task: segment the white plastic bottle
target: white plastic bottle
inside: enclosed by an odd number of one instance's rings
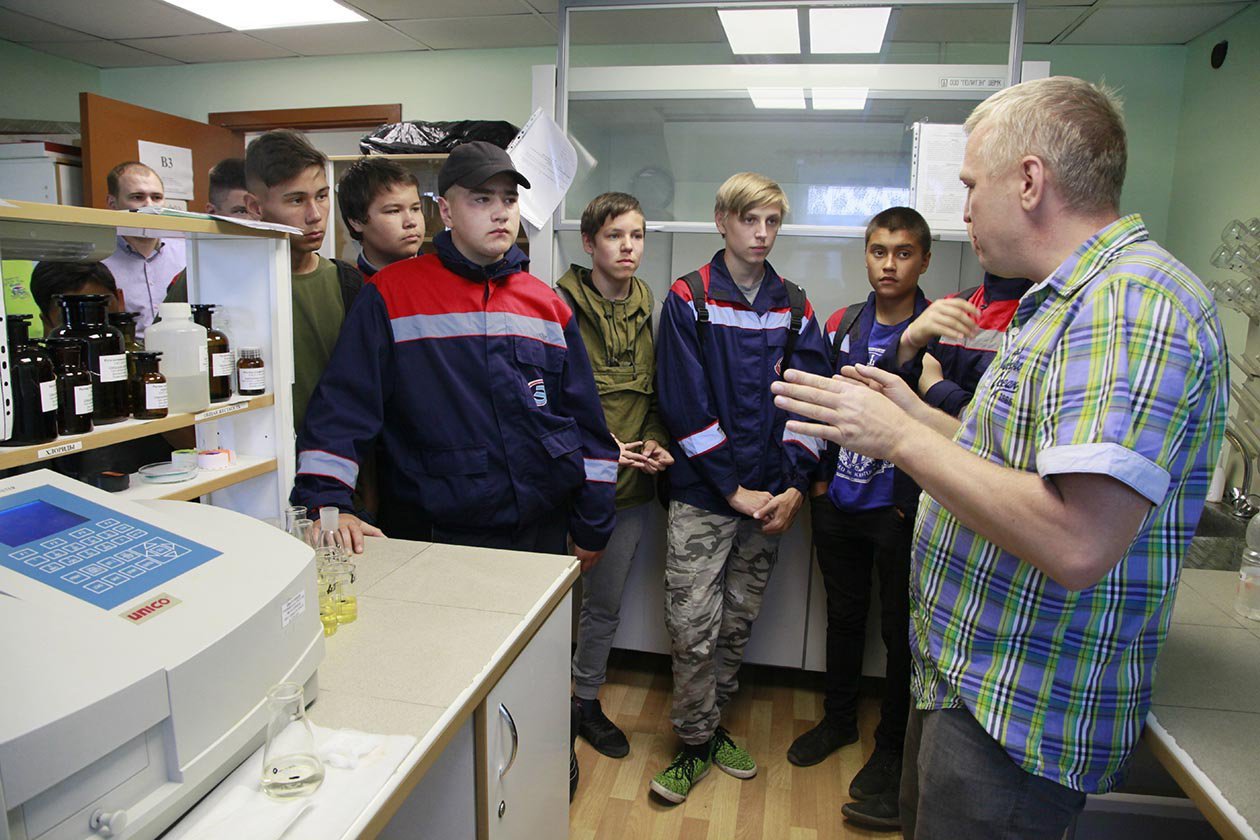
[[[1238,615],[1253,620],[1260,621],[1260,514],[1251,519],[1246,530],[1246,547],[1242,554],[1235,604],[1235,611]]]
[[[203,327],[193,322],[190,305],[186,303],[164,303],[159,306],[160,321],[151,325],[145,332],[145,349],[161,352],[160,370],[167,380],[169,412],[199,412],[210,406],[208,367],[207,332]]]

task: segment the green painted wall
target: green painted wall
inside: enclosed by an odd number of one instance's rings
[[[79,121],[79,92],[100,92],[102,71],[98,68],[85,65],[26,48],[11,42],[0,40],[0,79],[5,80],[0,86],[0,118],[63,121]]]
[[[389,53],[107,70],[103,71],[101,94],[192,119],[205,120],[208,112],[346,105],[401,102],[404,118],[440,120],[468,118],[505,119],[520,124],[529,118],[531,97],[530,66],[555,62],[556,49],[542,48]]]

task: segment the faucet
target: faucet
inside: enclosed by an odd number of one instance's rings
[[[1237,435],[1227,427],[1223,434],[1225,438],[1242,458],[1243,464],[1243,478],[1241,487],[1230,487],[1227,494],[1227,498],[1232,510],[1232,515],[1240,519],[1246,520],[1256,515],[1260,509],[1251,503],[1248,497],[1252,479],[1251,456]]]

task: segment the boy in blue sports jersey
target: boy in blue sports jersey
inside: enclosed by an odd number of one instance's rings
[[[878,572],[881,604],[881,632],[887,651],[886,687],[873,755],[851,782],[849,794],[859,802],[844,805],[843,813],[856,823],[873,828],[897,828],[897,797],[908,707],[910,671],[908,581],[914,523],[919,487],[893,464],[828,445],[811,497],[813,536],[827,596],[827,626],[824,719],[795,740],[788,752],[789,761],[801,767],[820,763],[835,750],[858,740],[856,717],[873,567]],[[910,207],[891,207],[876,215],[867,226],[865,260],[871,292],[865,300],[836,311],[826,324],[834,372],[848,364],[884,364],[895,370],[901,334],[929,305],[917,283],[931,261],[931,232],[924,218]]]

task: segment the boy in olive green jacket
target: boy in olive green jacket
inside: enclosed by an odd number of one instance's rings
[[[556,290],[575,312],[580,332],[590,358],[607,425],[621,447],[616,494],[617,524],[599,563],[583,573],[583,591],[577,643],[572,668],[575,687],[573,702],[578,733],[603,755],[622,758],[630,750],[625,734],[603,714],[597,695],[605,679],[608,655],[618,626],[622,592],[648,516],[648,503],[655,497],[654,476],[672,463],[666,430],[658,415],[654,385],[655,359],[652,332],[653,297],[646,283],[634,276],[642,256],[646,223],[638,201],[625,193],[606,193],[595,198],[582,213],[581,232],[584,249],[593,258],[591,270],[575,265],[556,283]]]

